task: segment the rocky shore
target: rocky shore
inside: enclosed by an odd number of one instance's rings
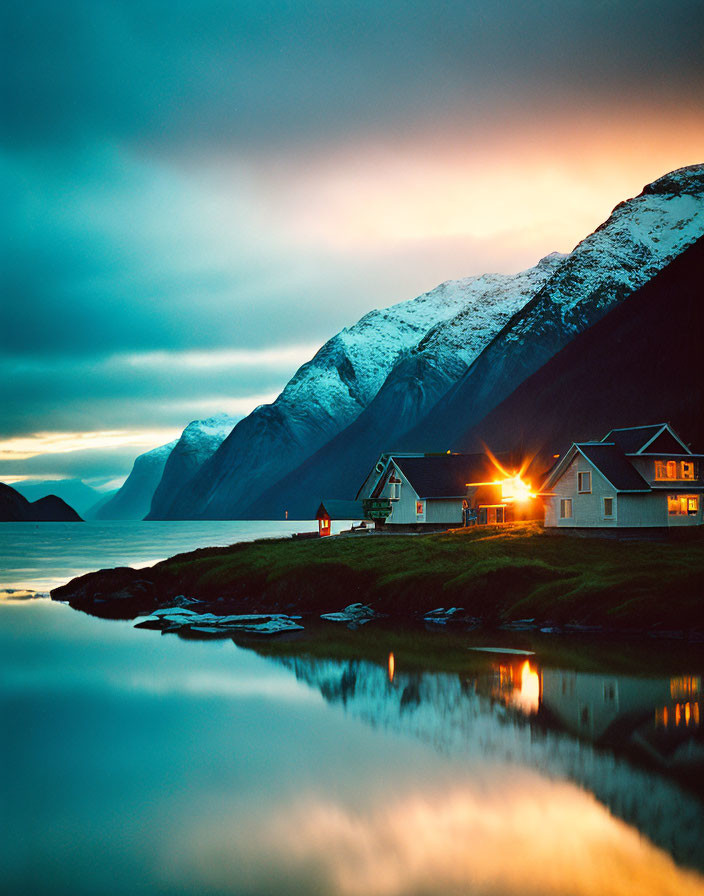
[[[298,541],[290,539],[264,540],[179,554],[148,569],[116,568],[85,574],[50,592],[52,598],[94,615],[127,619],[180,608],[217,617],[238,616],[297,617],[305,621],[325,617],[360,624],[360,619],[345,619],[351,604],[370,620],[381,616],[433,626],[443,625],[527,628],[551,631],[584,630],[635,630],[697,638],[704,629],[704,532],[664,543],[616,543],[606,540],[547,537],[535,523],[508,529],[457,532],[412,539],[400,537]],[[201,622],[205,628],[218,626],[212,619]]]

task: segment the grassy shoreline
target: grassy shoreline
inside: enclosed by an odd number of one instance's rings
[[[559,625],[574,623],[621,629],[704,629],[704,532],[688,532],[685,536],[665,541],[629,541],[549,535],[536,523],[509,528],[462,530],[420,537],[397,536],[255,541],[179,554],[146,570],[106,570],[84,576],[52,592],[52,597],[83,607],[97,602],[130,616],[135,606],[144,609],[168,603],[168,599],[180,594],[226,605],[229,612],[281,612],[315,616],[360,601],[391,617],[411,619],[439,606],[459,606],[491,626],[527,617]]]

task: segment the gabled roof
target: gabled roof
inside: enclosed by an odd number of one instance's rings
[[[359,488],[355,497],[357,500],[361,499],[365,486],[372,481],[374,485],[370,493],[374,492],[376,487],[378,487],[380,479],[385,472],[389,459],[393,456],[424,456],[422,453],[404,453],[395,455],[391,452],[382,452],[378,459],[367,475]]]
[[[443,498],[464,497],[467,493],[467,483],[472,482],[494,481],[498,475],[497,469],[486,454],[452,454],[418,457],[393,457],[394,462],[412,486],[420,498]]]
[[[581,443],[574,445],[582,454],[606,479],[618,492],[651,492],[650,486],[635,468],[618,445],[611,443]]]
[[[678,451],[680,447],[685,453],[689,453],[689,449],[667,423],[656,424],[632,427],[613,429],[601,440],[605,443],[613,442],[626,454],[638,454],[647,451],[650,445],[662,436],[668,441],[667,450],[672,451]]]
[[[361,520],[365,518],[362,502],[358,501],[333,499],[325,499],[321,503],[316,514],[316,519],[327,517],[332,520]]]

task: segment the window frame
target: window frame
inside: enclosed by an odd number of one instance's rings
[[[616,500],[614,496],[603,496],[602,501],[602,508],[603,518],[606,520],[616,520]],[[611,501],[611,513],[607,513],[606,506],[607,501]]]
[[[591,471],[578,471],[578,494],[592,494],[592,478]],[[583,487],[583,477],[587,477],[588,487],[586,488]]]
[[[680,478],[685,481],[694,481],[695,477],[695,467],[693,461],[681,461]],[[688,467],[689,476],[685,471]]]
[[[559,518],[562,520],[573,519],[573,509],[572,498],[561,498],[560,501],[559,514],[560,514]],[[565,514],[567,509],[569,505],[569,514]]]

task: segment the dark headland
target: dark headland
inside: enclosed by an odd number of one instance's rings
[[[203,602],[200,606],[215,614],[283,613],[311,620],[359,601],[393,620],[412,621],[441,606],[463,608],[465,615],[489,627],[530,619],[540,625],[595,626],[618,630],[704,632],[704,531],[683,532],[662,541],[629,541],[549,535],[536,523],[506,528],[457,530],[435,535],[262,540],[180,554],[146,569],[120,568],[89,573],[51,591],[52,598],[93,614],[126,619],[172,605],[182,596]]]
[[[4,483],[0,483],[0,522],[82,522],[81,517],[62,499],[55,495],[48,495],[33,502],[29,501],[17,491]]]

